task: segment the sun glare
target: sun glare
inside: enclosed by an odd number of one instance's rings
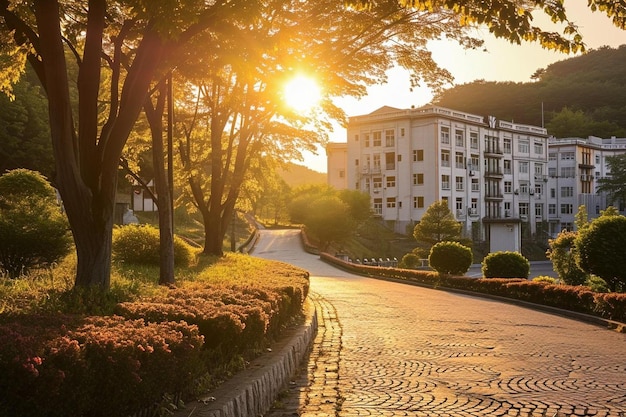
[[[284,87],[284,98],[287,105],[297,112],[302,113],[308,112],[318,104],[321,98],[321,93],[320,88],[314,79],[303,75],[297,75],[286,83]]]

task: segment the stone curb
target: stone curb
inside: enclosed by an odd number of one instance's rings
[[[305,306],[306,317],[304,323],[287,330],[282,338],[272,346],[272,350],[252,361],[247,369],[240,372],[214,390],[199,399],[197,403],[188,403],[185,408],[173,413],[174,417],[257,417],[269,410],[280,392],[285,389],[308,352],[317,332],[318,324],[317,310],[309,299]]]

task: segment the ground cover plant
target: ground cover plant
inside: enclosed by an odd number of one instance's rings
[[[279,334],[280,330],[297,318],[308,292],[308,274],[299,268],[238,254],[231,254],[222,258],[203,258],[189,267],[177,269],[177,288],[157,286],[158,266],[115,263],[111,291],[73,288],[74,261],[70,258],[53,269],[39,270],[17,279],[0,278],[0,391],[0,416],[92,416],[131,415],[150,406],[164,407],[177,392],[187,396],[214,386],[241,367]]]

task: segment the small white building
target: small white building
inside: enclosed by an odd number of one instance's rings
[[[547,182],[547,133],[544,128],[507,122],[435,106],[428,106],[412,109],[399,109],[385,106],[369,114],[349,118],[345,148],[335,143],[327,147],[329,184],[341,184],[341,173],[345,172],[345,188],[360,190],[370,194],[373,212],[399,233],[409,233],[434,201],[445,200],[463,227],[464,235],[476,241],[489,240],[491,250],[507,250],[520,251],[522,234],[545,233],[547,220],[545,187]]]
[[[571,230],[575,229],[574,219],[580,205],[585,205],[590,220],[599,216],[601,211],[606,209],[609,204],[606,194],[597,192],[598,179],[611,175],[605,158],[626,153],[626,138],[618,138],[614,137],[606,139],[591,136],[587,138],[549,138],[548,169],[549,180],[548,215],[551,220],[550,234],[554,236],[564,229]],[[625,207],[617,207],[623,214]]]

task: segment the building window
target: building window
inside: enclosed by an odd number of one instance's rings
[[[573,224],[568,222],[562,222],[561,224],[562,230],[567,230],[572,231],[573,229]]]
[[[413,176],[413,185],[423,185],[424,181],[424,174],[422,173],[414,173]]]
[[[345,172],[344,170],[340,170],[339,173],[339,178],[344,178],[345,176]]]
[[[548,155],[548,160],[551,161],[556,161],[557,159],[557,153],[553,152],[550,152]]]
[[[463,198],[457,197],[455,201],[455,207],[457,211],[457,216],[461,216],[464,215],[463,206],[464,206],[463,202]]]
[[[529,141],[527,140],[519,140],[518,145],[518,151],[521,153],[525,153],[525,154],[529,153]]]
[[[527,161],[520,161],[519,164],[519,172],[522,173],[529,173],[529,162]]]
[[[536,183],[535,186],[535,194],[537,197],[538,199],[543,193],[543,184],[541,183]]]
[[[394,197],[388,197],[386,201],[386,207],[389,208],[395,208],[396,206],[396,198]]]
[[[444,144],[450,144],[450,131],[448,127],[441,127],[441,143]]]
[[[397,159],[398,162],[401,162],[402,160],[402,155],[400,154],[398,154]]]
[[[391,152],[385,154],[386,166],[386,170],[394,170],[395,168],[395,153]]]
[[[553,167],[549,167],[548,170],[548,175],[553,178],[557,176],[557,168]]]
[[[424,208],[424,197],[422,196],[417,196],[413,197],[413,208],[417,209],[420,208]]]
[[[504,181],[504,192],[507,193],[511,193],[512,191],[512,182],[510,181]]]
[[[373,146],[376,147],[378,146],[379,148],[381,145],[382,132],[378,131],[377,132],[373,132]]]
[[[370,148],[370,138],[369,134],[364,134],[364,147],[368,148],[369,146]]]
[[[479,192],[480,191],[480,187],[479,180],[476,178],[472,178],[471,183],[471,191],[475,192]]]
[[[473,149],[478,149],[479,147],[479,140],[478,133],[474,132],[470,132],[470,147]]]
[[[355,134],[354,137],[355,142],[358,142],[359,140],[359,135],[357,134]]]
[[[561,187],[561,197],[573,197],[573,187],[569,186],[564,186],[566,187]]]
[[[543,204],[535,204],[535,217],[542,218],[543,216]]]
[[[550,198],[556,198],[556,189],[554,188],[550,188]]]
[[[376,191],[382,188],[382,177],[374,177],[373,180],[373,189]]]
[[[373,204],[373,209],[375,214],[381,215],[382,213],[382,198],[375,198]]]
[[[455,155],[455,167],[460,169],[464,169],[465,167],[465,158],[463,153],[461,152],[456,152]]]
[[[400,131],[400,136],[403,137],[405,136],[405,128],[401,128]]]
[[[373,165],[375,169],[380,170],[381,164],[381,159],[380,154],[374,154],[373,157]]]
[[[512,152],[512,142],[510,138],[504,138],[503,141],[504,153],[509,154],[513,153]]]
[[[560,159],[563,160],[574,160],[575,158],[575,152],[571,151],[572,152],[562,152],[560,155]]]
[[[525,202],[521,202],[520,204],[519,202],[519,212],[520,216],[528,216],[529,210],[529,203]]]
[[[561,211],[560,209],[561,214],[573,214],[573,204],[561,204]]]
[[[395,145],[395,131],[390,129],[389,129],[385,131],[385,139],[386,147],[394,147]]]
[[[551,216],[555,216],[556,214],[556,204],[549,204],[548,207],[548,214]]]
[[[543,143],[539,142],[534,142],[534,153],[538,155],[543,155],[543,152],[544,148]]]
[[[442,151],[441,154],[441,166],[444,167],[449,167],[450,165],[450,155],[449,151]]]
[[[572,177],[572,179],[575,175],[575,167],[561,167],[561,177]]]
[[[596,165],[600,165],[601,164],[601,160],[600,155],[596,155],[595,158],[595,163]]]
[[[413,162],[417,162],[425,160],[424,159],[424,150],[422,149],[412,150],[413,158]]]
[[[455,145],[461,147],[462,147],[465,145],[464,140],[464,132],[461,130],[456,130],[455,133]]]
[[[388,188],[395,187],[396,185],[396,177],[394,176],[387,176],[386,181],[386,185]]]
[[[456,177],[455,178],[455,187],[456,191],[463,191],[464,189],[464,177],[458,176]]]
[[[543,175],[544,169],[544,165],[541,163],[534,163],[534,172],[536,176],[542,177]],[[541,179],[543,178],[538,178]]]
[[[448,175],[442,175],[441,178],[441,185],[442,189],[447,190],[451,189],[450,188],[450,176]]]
[[[468,166],[468,169],[478,171],[480,168],[480,162],[478,155],[473,155],[472,153],[470,160],[470,166]]]
[[[503,162],[503,170],[504,174],[512,174],[512,170],[511,166],[512,162],[511,160],[506,160],[506,158]]]

